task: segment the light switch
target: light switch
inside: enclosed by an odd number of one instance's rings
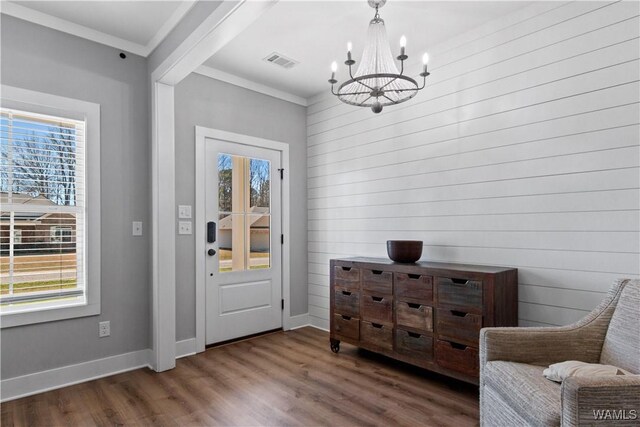
[[[140,221],[133,221],[132,226],[132,235],[135,236],[141,236],[143,235],[142,228],[142,222]]]
[[[192,222],[190,221],[179,221],[178,232],[179,235],[191,235],[192,233]]]
[[[178,208],[178,217],[181,219],[191,219],[192,217],[191,210],[191,206],[189,205],[179,205]]]

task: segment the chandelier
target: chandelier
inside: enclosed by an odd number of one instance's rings
[[[414,97],[418,91],[424,88],[426,83],[426,77],[430,74],[427,70],[428,54],[423,55],[423,71],[419,74],[423,78],[422,87],[412,78],[404,75],[404,61],[409,58],[405,53],[406,39],[403,35],[400,41],[400,55],[396,58],[400,63],[400,69],[399,73],[388,42],[384,21],[379,14],[379,9],[385,4],[387,0],[368,0],[368,4],[376,10],[375,15],[369,24],[366,45],[355,76],[352,72],[352,67],[356,62],[352,57],[352,45],[350,41],[347,45],[347,59],[344,64],[348,66],[349,79],[339,85],[336,92],[333,87],[339,82],[335,79],[338,64],[334,61],[331,65],[332,74],[329,80],[332,94],[337,96],[343,103],[363,107],[370,107],[374,113],[380,113],[384,106],[402,103]]]

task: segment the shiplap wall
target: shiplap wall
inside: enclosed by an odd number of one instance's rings
[[[330,97],[322,97],[308,107],[308,189],[309,313],[313,324],[328,329],[329,299],[329,258],[359,255],[386,257],[386,239],[419,239],[425,241],[423,260],[514,266],[519,269],[519,316],[521,325],[563,325],[581,318],[601,300],[612,282],[618,277],[638,277],[640,270],[640,166],[639,2],[609,2],[536,3],[504,18],[489,23],[431,50],[432,63],[427,88],[406,104],[386,108],[381,115],[342,104]],[[420,69],[415,62],[405,69]]]

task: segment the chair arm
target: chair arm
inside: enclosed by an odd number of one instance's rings
[[[563,383],[561,389],[562,411],[562,426],[599,425],[608,425],[623,426],[640,424],[640,375],[622,375],[618,376],[582,377],[569,377]]]

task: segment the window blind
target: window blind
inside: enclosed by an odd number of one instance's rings
[[[85,129],[85,121],[2,108],[0,112],[0,309],[16,311],[33,309],[34,304],[51,305],[85,302]]]

